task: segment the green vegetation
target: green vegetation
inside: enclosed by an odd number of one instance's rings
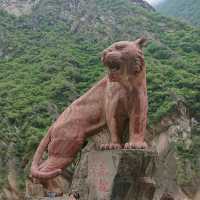
[[[65,107],[82,94],[96,81],[105,75],[104,68],[100,62],[100,52],[114,41],[123,40],[132,40],[144,34],[154,39],[149,41],[149,45],[144,49],[147,68],[149,104],[149,125],[159,120],[162,116],[174,111],[175,100],[174,95],[181,96],[190,110],[191,116],[200,119],[200,48],[200,30],[180,22],[163,17],[157,13],[146,10],[133,4],[127,0],[90,0],[80,3],[79,7],[67,5],[67,1],[61,0],[57,1],[49,0],[43,0],[34,8],[33,13],[29,16],[14,17],[0,10],[0,111],[0,139],[7,144],[13,143],[17,146],[10,154],[19,158],[19,164],[28,162],[38,143],[57,116]],[[0,158],[5,161],[6,146],[0,153]]]
[[[196,0],[166,0],[162,2],[157,6],[157,10],[161,12],[163,14],[168,16],[172,16],[177,17],[180,19],[185,20],[193,24],[194,25],[200,26],[200,19],[199,21],[200,15],[200,1]]]

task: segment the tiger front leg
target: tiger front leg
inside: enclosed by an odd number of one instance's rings
[[[121,133],[122,129],[119,125],[116,119],[114,118],[113,118],[109,120],[108,125],[110,133],[111,139],[110,143],[106,144],[103,144],[100,146],[101,150],[107,150],[120,149],[122,148],[121,139]]]
[[[147,96],[146,92],[142,91],[143,92],[138,92],[134,100],[134,105],[133,109],[130,114],[129,119],[129,142],[125,144],[125,148],[128,149],[143,149],[147,148],[147,143],[146,143],[144,138],[145,136],[146,125],[147,121],[147,117],[148,103]]]
[[[113,115],[111,114],[109,118],[107,119],[107,123],[110,133],[111,142],[107,144],[103,144],[99,147],[103,150],[121,149],[122,149],[122,143],[121,138],[125,123],[125,118],[119,115]]]

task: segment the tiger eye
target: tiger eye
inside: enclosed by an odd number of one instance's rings
[[[108,67],[112,70],[119,70],[120,69],[120,65],[115,63],[116,64],[114,64]]]
[[[137,65],[138,64],[136,59],[134,58],[132,61],[133,66],[134,65]]]

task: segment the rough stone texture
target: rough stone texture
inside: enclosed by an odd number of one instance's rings
[[[198,181],[198,177],[193,175],[191,163],[184,161],[184,166],[181,165],[181,170],[184,176],[190,177],[192,183],[192,187],[183,188],[179,179],[180,173],[180,168],[179,163],[182,162],[180,157],[178,156],[175,148],[175,144],[180,140],[184,142],[185,147],[189,149],[192,143],[191,138],[191,124],[190,119],[187,113],[187,110],[185,106],[181,101],[177,101],[177,108],[176,106],[177,111],[173,115],[164,117],[159,124],[160,125],[155,125],[154,133],[158,133],[154,137],[152,144],[156,149],[158,153],[159,157],[157,164],[155,174],[155,178],[157,183],[157,189],[155,195],[155,200],[160,200],[164,196],[168,194],[172,199],[177,200],[186,200],[195,199],[195,197],[190,194],[194,194],[197,192],[199,183]]]
[[[196,194],[194,200],[199,200],[200,198],[200,186],[199,189]]]
[[[148,3],[146,2],[148,1],[142,0],[130,0],[131,2],[137,5],[137,4],[141,5],[141,7],[145,8],[150,11],[156,11],[155,8]]]
[[[65,196],[61,197],[50,198],[46,197],[40,197],[36,198],[32,197],[26,198],[26,200],[69,200],[68,196]]]
[[[1,158],[1,153],[5,153],[8,160],[7,161],[6,166],[8,171],[7,178],[7,184],[3,188],[1,193],[0,194],[0,200],[20,200],[22,199],[22,195],[19,190],[19,188],[17,184],[17,171],[18,173],[17,166],[17,159],[14,157],[12,157],[12,154],[15,149],[15,144],[11,142],[8,146],[8,150],[6,153],[5,148],[6,143],[1,142],[0,145],[0,147],[2,147],[0,155]],[[0,169],[2,168],[5,163],[5,160],[1,159],[0,159]],[[0,178],[1,180],[1,176]]]
[[[89,190],[89,189],[86,183],[87,183],[88,171],[88,156],[91,151],[93,151],[97,150],[100,146],[102,144],[110,142],[110,135],[109,130],[105,128],[99,134],[95,135],[90,139],[92,140],[81,152],[81,158],[79,163],[74,173],[71,188],[72,191],[77,191],[78,189],[80,194],[88,194]],[[85,195],[82,197],[83,199]]]
[[[88,186],[87,186],[88,168],[88,156],[91,150],[97,149],[96,148],[94,143],[90,143],[82,150],[81,155],[81,159],[78,166],[77,167],[74,173],[74,174],[71,187],[71,191],[78,191],[81,195],[84,194],[88,194],[89,190]],[[81,197],[82,199],[82,196]]]
[[[28,15],[31,14],[33,6],[34,6],[41,0],[2,0],[0,3],[0,9],[6,10],[8,13],[18,16],[24,15]]]
[[[0,3],[0,9],[6,10],[9,13],[17,16],[26,15],[30,15],[32,12],[35,6],[40,3],[41,0],[1,0]],[[67,0],[63,1],[68,9],[70,10],[73,9],[78,9],[80,6],[80,4],[86,4],[91,2],[88,0]],[[151,11],[155,11],[155,9],[149,4],[146,1],[142,0],[129,0],[134,4],[139,5],[144,8]]]
[[[44,187],[43,185],[38,182],[34,183],[31,179],[27,179],[26,182],[26,190],[25,197],[26,199],[35,198],[41,198],[45,196],[46,196],[47,191]],[[53,183],[55,188],[58,192],[67,193],[69,190],[70,182],[62,176],[59,176],[54,179],[54,183]]]
[[[156,154],[150,151],[138,150],[113,150],[111,151],[99,151],[83,152],[86,153],[82,157],[80,164],[75,173],[72,185],[72,191],[78,191],[81,197],[81,199],[86,200],[132,200],[136,199],[145,200],[152,200],[155,188],[155,183],[152,178],[153,173],[155,168],[155,162]],[[80,166],[84,166],[83,168]]]

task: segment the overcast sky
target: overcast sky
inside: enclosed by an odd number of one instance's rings
[[[164,1],[162,0],[145,0],[148,2],[153,5],[155,5],[159,3],[160,1]]]

